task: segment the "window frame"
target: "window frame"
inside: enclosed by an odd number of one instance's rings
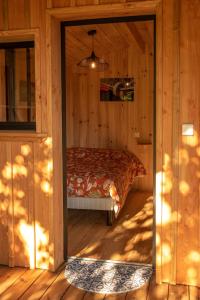
[[[44,48],[45,42],[41,42],[41,34],[39,28],[30,28],[28,29],[15,29],[0,31],[0,43],[15,42],[19,42],[34,41],[35,47],[35,91],[36,125],[36,130],[32,130],[22,129],[18,130],[17,128],[6,130],[4,126],[0,131],[0,139],[6,135],[12,136],[14,137],[19,135],[19,133],[22,137],[24,133],[26,135],[30,134],[34,134],[35,137],[40,136],[44,134],[46,136],[48,131],[48,127],[47,122],[43,121],[45,112],[47,111],[47,101],[44,97],[44,92],[47,87],[42,88],[41,77],[41,71],[46,73],[45,64],[45,60],[41,65],[41,54],[43,53],[42,49]],[[45,87],[46,81],[43,84]],[[7,122],[4,123],[8,124]],[[43,80],[44,81],[44,77]]]
[[[13,121],[0,121],[0,131],[5,130],[24,130],[26,131],[27,130],[36,132],[36,130],[37,116],[36,119],[34,122],[27,121],[23,122]],[[3,49],[17,49],[22,48],[20,49],[34,48],[34,51],[36,51],[35,45],[35,41],[31,39],[32,40],[20,41],[0,41],[0,50]],[[35,111],[36,109],[36,98],[35,100]],[[36,56],[34,56],[35,61],[36,61]],[[35,99],[36,97],[36,90],[35,91]],[[37,77],[36,76],[36,72],[35,73],[35,77]],[[37,78],[35,78],[35,81],[36,83],[36,79]],[[35,84],[35,89],[36,89],[36,85]],[[34,63],[35,66],[35,62]]]

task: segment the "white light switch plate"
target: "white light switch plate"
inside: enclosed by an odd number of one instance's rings
[[[194,125],[192,124],[182,124],[182,135],[185,136],[193,136],[194,134]]]

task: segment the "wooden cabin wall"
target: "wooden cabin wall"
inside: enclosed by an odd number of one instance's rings
[[[5,113],[5,109],[6,99],[5,82],[5,76],[4,72],[5,68],[5,58],[4,51],[2,50],[0,50],[0,94],[1,104],[2,106],[0,108],[0,116],[1,120],[5,120],[6,115]]]
[[[200,247],[200,240],[199,233],[200,223],[199,206],[200,202],[199,191],[199,168],[200,162],[199,157],[200,93],[199,84],[200,74],[198,66],[200,61],[199,29],[200,23],[199,12],[199,2],[194,0],[171,0],[167,1],[163,1],[163,27],[162,31],[163,37],[163,98],[162,107],[163,111],[161,123],[156,125],[159,131],[159,124],[162,124],[163,133],[162,144],[162,154],[163,168],[160,172],[156,174],[158,181],[162,182],[162,189],[156,202],[157,208],[157,266],[161,265],[161,274],[159,274],[162,281],[166,282],[188,284],[200,286],[200,267],[199,263]],[[194,125],[194,136],[182,136],[182,124],[189,123]]]
[[[88,72],[76,67],[75,62],[67,66],[67,92],[67,141],[68,147],[75,146],[75,147],[116,148],[127,150],[138,155],[144,164],[147,171],[147,176],[136,181],[135,188],[151,191],[153,190],[153,157],[152,150],[153,120],[153,88],[154,84],[153,77],[153,45],[151,48],[147,47],[145,53],[138,49],[134,45],[127,48],[122,48],[107,55],[106,58],[109,64],[109,70],[100,73],[92,70]],[[128,77],[134,77],[135,83],[135,94],[133,102],[106,102],[100,101],[100,78],[113,77]],[[139,132],[140,138],[134,137]]]
[[[0,39],[5,41],[14,39],[12,35],[18,40],[24,40],[24,32],[31,29],[38,30],[39,34],[37,37],[37,51],[35,50],[36,65],[40,66],[36,80],[36,86],[40,86],[40,91],[37,90],[37,113],[39,117],[37,121],[42,126],[38,126],[36,133],[30,132],[0,132],[0,149],[1,153],[0,162],[0,246],[0,264],[12,266],[22,266],[54,270],[63,262],[63,221],[62,217],[63,213],[62,202],[61,139],[60,144],[56,140],[52,126],[52,113],[54,116],[54,123],[57,122],[55,110],[51,103],[47,99],[46,58],[46,12],[47,4],[46,0],[32,1],[4,1],[0,0]],[[3,78],[3,59],[1,54],[0,61],[0,95],[5,95]],[[57,156],[56,162],[52,159],[56,151]],[[61,120],[59,116],[57,126],[61,126]],[[60,178],[55,187],[55,178]],[[56,111],[60,115],[59,104]],[[55,169],[59,173],[54,176]],[[54,205],[58,206],[55,212]],[[3,109],[1,109],[1,118],[3,113]],[[60,233],[59,237],[55,235],[59,235],[54,232]],[[4,104],[2,100],[0,105]],[[56,202],[52,200],[58,199]]]
[[[48,139],[41,142],[37,141],[28,141],[32,139],[30,138],[26,141],[18,141],[21,139],[17,137],[16,141],[0,141],[1,157],[0,192],[1,204],[1,224],[0,237],[0,243],[5,251],[1,251],[0,256],[1,264],[13,266],[24,266],[49,268],[49,231],[50,221],[48,217],[50,206],[49,208],[50,194],[49,187],[51,179],[51,174],[47,171],[51,163],[51,144]]]
[[[162,32],[162,58],[159,62],[163,67],[162,73],[158,75],[162,79],[163,91],[159,91],[163,98],[158,100],[162,108],[157,129],[162,137],[161,145],[162,149],[157,159],[162,162],[162,167],[156,175],[158,179],[160,192],[156,200],[157,254],[157,280],[162,282],[190,284],[200,286],[200,244],[199,229],[200,225],[199,206],[199,145],[200,97],[199,82],[200,78],[199,69],[200,56],[199,33],[200,21],[199,0],[162,0],[162,14],[163,26],[158,30]],[[55,150],[59,148],[55,135],[51,141],[53,127],[49,117],[53,115],[52,108],[48,107],[49,103],[46,80],[46,30],[45,25],[46,19],[45,8],[93,5],[102,5],[107,3],[126,2],[122,0],[6,0],[0,0],[0,31],[31,28],[38,28],[40,33],[41,57],[41,98],[42,104],[41,133],[51,137],[44,140],[40,137],[36,138],[30,135],[28,141],[22,136],[14,139],[12,135],[5,138],[1,132],[0,137],[0,147],[1,151],[0,162],[1,173],[0,192],[1,199],[0,212],[0,248],[0,263],[11,264],[15,260],[25,265],[28,257],[29,264],[32,256],[23,251],[27,244],[24,240],[16,239],[17,246],[13,250],[13,243],[17,230],[17,219],[16,214],[13,210],[13,201],[19,204],[15,211],[19,211],[22,216],[25,212],[25,225],[21,228],[30,228],[30,232],[37,227],[38,243],[39,247],[33,257],[42,258],[42,262],[38,263],[37,267],[45,267],[44,263],[47,257],[47,267],[53,269],[63,260],[62,253],[58,253],[58,248],[62,249],[62,237],[55,239],[55,232],[62,232],[62,213],[62,206],[59,200],[59,193],[46,197],[39,183],[32,191],[19,201],[24,194],[22,193],[13,194],[14,189],[29,189],[29,179],[34,178],[32,171],[35,167],[41,169],[41,163],[48,157],[51,162],[42,176],[49,179],[49,174],[53,174],[48,184],[44,184],[45,190],[52,186],[52,178],[56,181],[53,170],[59,170],[58,166],[52,170],[52,166],[59,157]],[[195,130],[194,136],[188,137],[181,137],[181,127],[183,123],[194,122]],[[25,151],[25,157],[16,160],[16,156],[21,154],[21,147],[26,143],[30,146],[31,151]],[[46,149],[45,142],[49,145],[53,145],[53,155]],[[28,226],[32,221],[40,226]],[[20,252],[20,258],[16,257],[16,251]],[[18,172],[22,172],[21,176],[14,177]],[[33,198],[34,210],[30,209]],[[23,171],[28,164],[28,173]],[[20,168],[13,168],[20,163]],[[26,159],[29,152],[30,159]],[[55,208],[58,215],[55,217]],[[27,203],[29,208],[29,214],[27,210]],[[94,15],[96,10],[92,8]],[[31,251],[33,246],[29,244]],[[40,257],[40,250],[43,254]],[[32,211],[34,211],[32,220]]]
[[[177,259],[177,267],[181,271],[181,260],[185,261],[187,273],[187,277],[180,271],[177,274],[177,280],[180,282],[189,282],[195,285],[199,284],[200,272],[199,266],[200,258],[195,258],[196,254],[200,254],[200,239],[199,235],[200,221],[200,212],[198,209],[200,202],[200,192],[199,188],[200,180],[200,119],[200,87],[199,83],[200,77],[200,71],[199,67],[200,61],[200,34],[199,30],[200,22],[200,7],[198,1],[184,1],[180,7],[180,61],[180,99],[179,97],[180,109],[179,120],[180,124],[187,122],[194,124],[194,136],[190,137],[179,137],[178,145],[179,147],[179,183],[178,204],[179,224],[177,230],[178,239],[177,240],[177,255],[180,259]],[[189,234],[184,235],[187,231]]]

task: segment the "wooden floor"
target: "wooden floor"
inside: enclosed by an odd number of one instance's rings
[[[131,191],[128,196],[125,204],[116,222],[111,226],[106,226],[106,216],[105,212],[97,211],[69,210],[68,243],[68,255],[71,256],[86,257],[102,259],[110,259],[115,260],[148,263],[152,263],[152,257],[153,233],[152,229],[153,219],[153,198],[150,193],[138,192]]]
[[[117,223],[111,228],[105,227],[105,215],[101,214],[98,217],[96,213],[89,216],[87,213],[83,213],[82,219],[72,213],[70,217],[70,223],[69,227],[70,235],[70,255],[77,255],[81,256],[118,259],[140,261],[138,254],[140,254],[143,262],[151,262],[150,246],[152,239],[151,229],[152,225],[152,199],[149,194],[135,193],[131,193]],[[54,273],[48,271],[36,270],[30,270],[22,268],[9,268],[4,266],[0,266],[0,300],[15,300],[19,299],[24,300],[49,299],[56,300],[60,299],[75,300],[134,300],[195,300],[200,299],[200,293],[198,288],[178,285],[172,286],[167,284],[155,285],[155,276],[153,276],[148,284],[138,290],[126,293],[109,295],[103,294],[96,294],[77,289],[68,283],[64,275],[65,264]],[[79,222],[79,226],[75,226],[78,217]],[[85,224],[81,228],[81,222]]]
[[[182,286],[181,285],[173,286],[167,284],[157,285],[155,284],[154,276],[149,283],[141,289],[123,294],[109,295],[91,293],[77,289],[68,283],[64,276],[64,264],[55,274],[47,271],[35,270],[28,270],[21,268],[11,268],[0,266],[0,300],[15,300],[19,299],[24,300],[49,299],[56,300],[60,299],[75,300],[116,300],[164,300],[198,300],[200,294],[198,289],[194,287]]]

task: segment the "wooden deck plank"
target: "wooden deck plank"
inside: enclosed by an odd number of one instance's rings
[[[155,278],[155,276],[153,276],[150,282],[149,288],[148,291],[147,300],[168,300],[169,288],[168,284],[164,284],[156,285]]]
[[[24,296],[20,297],[20,300],[24,300],[28,299],[31,300],[35,300],[39,299],[44,295],[47,290],[53,283],[59,275],[64,268],[64,265],[62,265],[55,273],[47,271],[44,271],[41,275],[31,286],[23,295]]]
[[[189,295],[189,288],[188,286],[180,285],[170,285],[169,288],[169,295],[168,300],[190,300]]]
[[[62,299],[73,300],[200,300],[200,291],[197,287],[180,285],[174,286],[166,284],[156,285],[155,280],[155,276],[153,276],[149,284],[147,284],[140,289],[127,293],[106,295],[87,292],[74,287],[68,283],[64,275],[64,266],[60,267],[57,272],[53,273],[47,271],[35,270],[29,270],[22,268],[9,268],[4,266],[0,266],[0,299],[6,300],[9,299],[13,300],[17,299],[24,300],[34,300],[39,299],[58,300]]]
[[[150,283],[145,284],[142,288],[141,286],[141,288],[127,293],[126,300],[130,300],[145,299],[143,300],[147,299],[147,296]]]
[[[125,300],[126,298],[127,293],[121,293],[119,294],[107,294],[104,299],[107,300]]]
[[[27,270],[26,272],[22,273],[22,275],[7,289],[1,295],[1,299],[7,300],[14,299],[18,299],[33,283],[44,271],[40,270]]]
[[[105,296],[105,294],[97,294],[89,292],[87,292],[84,297],[84,300],[104,300]]]
[[[13,285],[18,278],[24,274],[27,270],[23,268],[16,268],[2,267],[1,265],[0,272],[0,295],[2,295],[7,289]]]
[[[41,298],[41,299],[50,300],[48,299],[56,300],[60,300],[63,295],[64,295],[66,291],[70,286],[70,285],[67,281],[65,277],[64,270],[57,276],[56,280],[49,286],[49,287]]]
[[[192,300],[199,300],[200,298],[200,292],[199,288],[193,286],[189,286],[189,299]]]
[[[70,285],[70,286],[66,291],[62,298],[64,300],[83,300],[85,295],[86,295],[87,292],[83,290],[75,288],[74,286]]]
[[[6,274],[11,273],[11,271],[12,269],[7,266],[3,266],[5,265],[1,266],[0,267],[0,278],[3,277],[5,277]]]

